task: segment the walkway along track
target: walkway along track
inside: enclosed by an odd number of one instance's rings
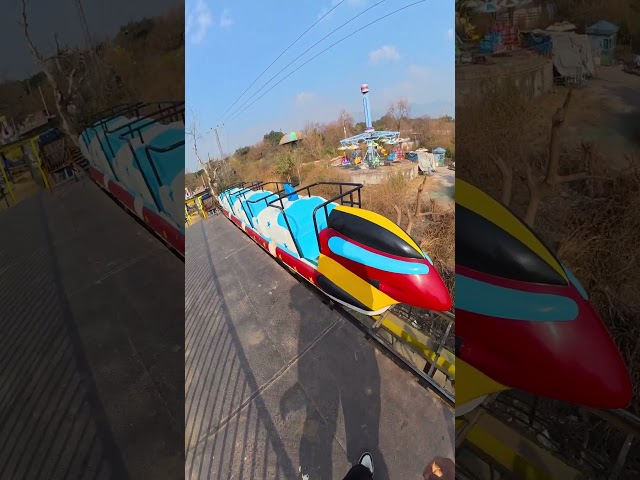
[[[312,288],[313,292],[322,297],[324,303],[355,325],[361,332],[400,367],[414,376],[420,385],[431,391],[441,400],[451,408],[455,408],[455,395],[453,389],[455,378],[454,354],[445,348],[449,338],[453,336],[454,331],[455,315],[451,313],[439,314],[448,326],[439,343],[424,334],[415,326],[409,324],[390,312],[374,317],[369,317],[350,311],[332,300],[316,288]],[[278,259],[268,255],[299,281],[304,278]],[[310,283],[306,279],[301,283],[311,289]],[[254,241],[262,249],[266,251],[263,246]]]

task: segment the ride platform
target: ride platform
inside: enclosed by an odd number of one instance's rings
[[[373,454],[377,478],[420,478],[425,465],[435,456],[453,457],[455,432],[452,410],[370,342],[354,324],[324,303],[322,295],[281,266],[223,215],[215,215],[190,227],[186,234],[185,299],[185,364],[186,478],[307,478],[311,480],[341,478],[365,450]]]
[[[176,479],[183,474],[183,390],[174,388],[183,382],[183,326],[182,295],[184,264],[86,176],[78,182],[66,183],[53,192],[43,190],[0,214],[0,478],[94,479],[129,478]]]

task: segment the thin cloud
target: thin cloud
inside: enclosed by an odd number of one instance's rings
[[[315,94],[311,92],[301,92],[296,95],[295,100],[296,104],[299,105],[303,105],[309,103],[315,96]]]
[[[448,39],[450,39],[450,40],[454,38],[454,30],[453,28],[449,28],[446,33]]]
[[[213,24],[213,17],[209,7],[204,0],[198,0],[193,13],[189,15],[187,21],[188,31],[193,31],[191,38],[192,43],[197,44],[201,43],[205,38],[208,30]]]
[[[355,8],[360,7],[366,6],[369,2],[369,0],[345,0],[346,6]],[[330,6],[322,8],[317,17],[319,19],[326,15],[331,9],[340,3],[340,0],[331,0]],[[323,19],[323,21],[332,18],[335,12],[333,11]]]
[[[369,59],[371,64],[376,64],[382,60],[398,60],[400,57],[400,55],[396,48],[392,46],[384,46],[381,48],[373,51],[369,53]]]
[[[233,25],[234,23],[233,19],[231,17],[231,11],[228,9],[224,9],[221,14],[220,18],[219,25],[222,28],[227,28]]]
[[[326,7],[323,7],[319,13],[317,18],[320,19],[326,15],[327,15],[323,20],[323,21],[332,18],[335,12],[333,10],[328,16],[327,14],[330,10],[338,4],[340,0],[331,0],[330,6]]]
[[[432,72],[430,68],[420,66],[415,64],[409,65],[408,71],[410,76],[417,79],[424,80],[430,77]]]

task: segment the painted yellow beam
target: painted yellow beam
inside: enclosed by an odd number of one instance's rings
[[[16,199],[13,190],[13,189],[6,173],[3,162],[0,162],[0,170],[2,174],[4,182],[4,186],[5,185],[7,189],[13,205],[17,204]]]
[[[30,140],[30,145],[35,156],[37,160],[38,168],[40,174],[43,180],[44,184],[47,189],[52,190],[47,177],[42,166],[42,162],[37,144],[39,137],[35,137]]]
[[[419,354],[423,358],[432,364],[436,358],[436,342],[431,339],[392,314],[387,314],[383,320],[381,326],[387,330],[393,335],[401,340]],[[455,380],[455,356],[447,350],[443,350],[436,361],[436,368],[444,373],[453,380]]]
[[[579,471],[569,466],[540,446],[486,411],[484,411],[476,424],[468,434],[466,441],[485,453],[503,467],[513,473],[516,478],[524,480],[577,480],[585,478]],[[461,422],[457,419],[456,424],[456,429]]]
[[[508,390],[509,388],[495,381],[467,363],[460,359],[456,359],[456,363],[458,368],[458,379],[456,391],[456,404],[459,406],[464,405],[474,400],[484,396],[503,391]]]

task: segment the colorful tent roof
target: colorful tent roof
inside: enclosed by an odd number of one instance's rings
[[[283,136],[278,144],[282,145],[297,141],[302,139],[303,137],[301,132],[295,131],[291,131],[291,132],[284,135]]]

